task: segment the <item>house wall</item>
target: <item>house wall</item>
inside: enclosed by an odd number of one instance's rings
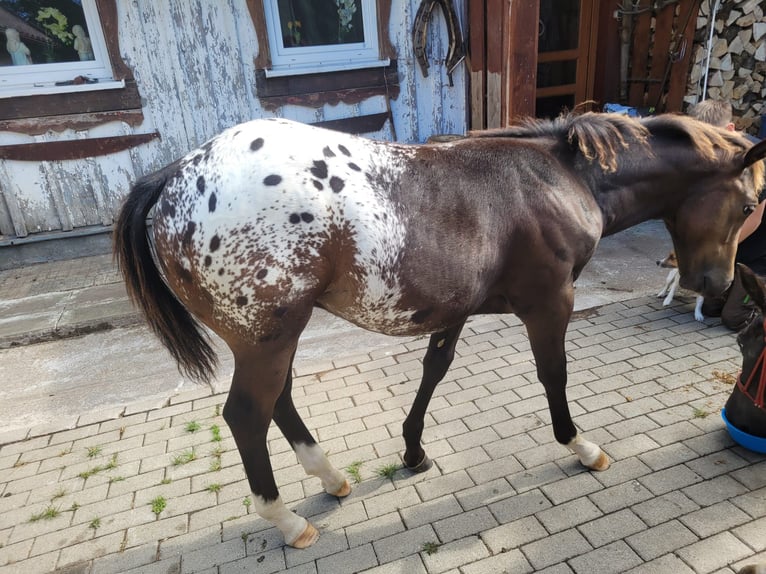
[[[143,102],[144,121],[137,126],[118,121],[81,131],[52,131],[36,136],[0,131],[0,145],[70,140],[75,147],[78,139],[159,132],[161,138],[126,151],[89,159],[44,162],[0,160],[0,251],[27,241],[49,236],[45,232],[71,231],[73,235],[101,227],[107,232],[132,182],[142,175],[158,169],[228,127],[255,118],[280,116],[308,123],[385,112],[388,107],[384,96],[372,97],[357,104],[324,105],[315,109],[290,104],[269,112],[263,108],[256,95],[254,59],[258,53],[258,41],[245,0],[117,0],[120,49],[126,63],[132,68]],[[421,142],[436,133],[463,133],[466,129],[466,74],[462,63],[454,72],[451,87],[442,62],[447,54],[447,30],[439,9],[435,9],[427,44],[427,54],[430,65],[430,75],[424,79],[415,61],[411,37],[414,19],[421,0],[392,0],[389,34],[397,53],[400,87],[399,96],[390,102],[393,121],[368,137],[405,142]],[[467,0],[454,0],[464,32]]]

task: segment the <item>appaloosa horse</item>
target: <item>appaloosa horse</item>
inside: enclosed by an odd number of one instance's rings
[[[763,319],[766,308],[766,287],[761,279],[745,266],[738,263],[737,268],[744,289],[760,312],[750,322],[736,337],[743,356],[742,370],[725,406],[726,417],[733,426],[748,434],[766,439],[766,324]]]
[[[229,129],[175,163],[135,183],[116,224],[115,248],[130,294],[184,373],[202,381],[211,377],[216,360],[201,323],[219,335],[234,352],[235,370],[224,412],[244,464],[258,514],[276,525],[289,545],[306,548],[319,536],[311,524],[287,509],[280,498],[267,452],[267,429],[272,418],[290,442],[307,473],[318,476],[327,492],[342,497],[351,490],[344,476],[330,464],[299,417],[291,398],[291,367],[298,339],[316,305],[367,329],[393,335],[431,334],[418,393],[403,426],[406,467],[422,471],[431,464],[420,444],[426,409],[435,387],[449,368],[461,329],[469,316],[482,313],[516,313],[524,323],[549,405],[555,439],[570,448],[588,468],[602,470],[610,464],[601,449],[578,434],[567,407],[565,333],[573,308],[573,284],[594,251],[600,238],[652,218],[663,218],[672,237],[684,287],[712,297],[724,291],[731,281],[738,228],[757,203],[766,144],[753,147],[741,137],[683,117],[664,116],[640,121],[614,115],[587,114],[524,124],[506,130],[482,132],[446,144],[410,145],[374,141],[278,119],[256,120]],[[148,230],[145,219],[155,205],[153,230]]]

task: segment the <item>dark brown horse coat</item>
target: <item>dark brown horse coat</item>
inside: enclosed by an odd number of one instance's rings
[[[258,120],[231,128],[172,165],[137,182],[117,222],[115,247],[130,293],[184,372],[203,380],[211,377],[215,356],[199,323],[207,325],[233,349],[236,369],[224,413],[241,453],[258,513],[274,522],[292,546],[311,545],[318,535],[311,525],[286,509],[279,498],[266,450],[266,433],[272,417],[293,446],[307,472],[319,476],[328,492],[344,496],[350,490],[343,476],[331,466],[298,416],[290,397],[292,360],[299,336],[316,305],[366,328],[397,336],[432,333],[419,392],[404,425],[406,466],[420,471],[431,465],[420,444],[425,412],[434,389],[450,365],[462,326],[471,314],[513,311],[526,325],[540,380],[546,388],[556,440],[570,447],[587,467],[605,469],[609,461],[599,447],[578,435],[567,407],[565,333],[573,307],[573,284],[597,246],[599,238],[652,218],[663,218],[672,237],[684,286],[707,295],[719,295],[731,282],[737,231],[757,203],[766,144],[751,148],[744,138],[682,117],[665,116],[641,121],[612,115],[586,114],[545,122],[536,122],[435,145],[407,145],[377,142],[282,120]],[[145,217],[156,204],[153,232],[146,229]],[[151,242],[165,279],[151,257]]]

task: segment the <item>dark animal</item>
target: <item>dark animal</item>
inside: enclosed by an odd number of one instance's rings
[[[742,371],[725,406],[727,419],[736,428],[751,435],[766,438],[766,364],[766,323],[764,323],[764,312],[766,312],[766,287],[761,279],[746,266],[738,264],[737,269],[744,288],[760,312],[750,322],[736,337],[743,356]]]
[[[431,464],[420,444],[426,410],[435,387],[449,368],[461,330],[468,316],[484,313],[516,313],[525,324],[549,405],[555,439],[570,448],[589,469],[606,469],[610,462],[599,447],[580,436],[571,419],[566,396],[565,332],[573,309],[575,281],[601,238],[652,218],[664,218],[678,255],[682,287],[711,296],[721,294],[732,282],[737,230],[758,202],[766,143],[753,146],[741,137],[683,117],[665,116],[641,121],[609,114],[585,114],[551,121],[529,122],[505,130],[481,132],[448,143],[417,145],[378,142],[277,119],[252,121],[229,129],[171,165],[138,181],[128,196],[115,228],[115,249],[130,294],[184,373],[202,381],[212,376],[216,358],[200,324],[217,333],[234,352],[235,370],[224,412],[242,458],[258,513],[279,527],[287,543],[300,548],[312,544],[319,534],[307,521],[288,510],[279,497],[267,450],[267,431],[272,418],[290,442],[307,473],[318,476],[327,492],[342,497],[351,490],[343,475],[332,467],[299,417],[291,398],[291,367],[298,339],[316,305],[365,328],[393,335],[431,334],[418,394],[403,425],[405,466],[418,472]],[[144,220],[154,206],[153,231]]]

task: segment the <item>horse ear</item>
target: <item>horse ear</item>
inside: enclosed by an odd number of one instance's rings
[[[746,292],[751,298],[756,306],[760,309],[762,314],[766,311],[766,286],[762,280],[748,267],[738,262],[736,269],[743,287]]]
[[[743,164],[743,169],[744,169],[750,166],[754,163],[766,157],[766,140],[762,140],[756,144],[748,150],[744,157]]]

